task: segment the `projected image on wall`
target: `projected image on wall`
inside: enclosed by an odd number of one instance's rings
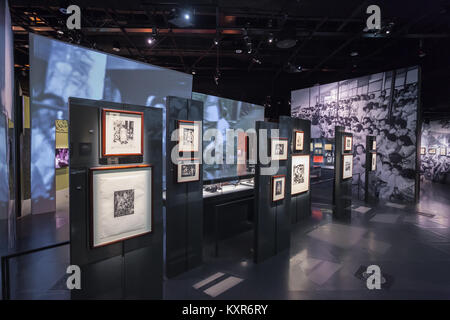
[[[311,138],[334,138],[335,126],[343,126],[347,132],[353,132],[353,178],[354,194],[363,194],[365,179],[365,140],[367,135],[377,136],[377,178],[371,186],[370,192],[383,199],[413,202],[415,197],[416,135],[418,100],[418,67],[411,67],[356,78],[294,91],[291,94],[291,116],[311,120]]]
[[[203,163],[203,179],[208,180],[237,177],[254,173],[254,167],[247,165],[243,165],[237,164],[237,160],[241,153],[245,151],[245,136],[242,134],[237,137],[235,144],[233,155],[226,154],[226,146],[227,140],[226,133],[227,129],[241,129],[244,131],[255,128],[255,122],[264,120],[264,107],[252,104],[193,92],[192,99],[204,102],[203,132],[209,129],[216,129],[221,132],[224,141],[222,150],[216,150],[216,141],[203,141],[203,152],[221,153],[219,157],[223,158],[223,164],[217,164],[211,165]],[[233,164],[226,164],[226,157],[233,157]]]
[[[31,191],[33,203],[33,212],[47,212],[53,210],[55,193],[54,187],[55,155],[55,133],[54,124],[56,119],[68,119],[68,98],[72,97],[102,100],[164,108],[166,96],[176,96],[184,98],[190,98],[192,89],[192,75],[187,74],[111,55],[32,34],[30,34],[30,91],[32,126],[31,175]]]

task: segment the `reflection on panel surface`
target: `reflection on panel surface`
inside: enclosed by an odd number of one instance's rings
[[[67,119],[68,113],[68,97],[75,97],[165,108],[165,96],[177,96],[190,99],[192,87],[192,75],[187,74],[106,54],[92,50],[36,35],[30,33],[30,83],[32,127],[31,166],[31,189],[33,208],[34,213],[45,212],[54,210],[54,199],[55,195],[54,176],[55,141],[54,120],[59,119]]]

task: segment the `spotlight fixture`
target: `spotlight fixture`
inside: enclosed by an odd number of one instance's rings
[[[118,52],[120,52],[121,48],[120,44],[116,41],[116,42],[113,43],[113,51]]]
[[[236,49],[235,52],[237,54],[241,54],[243,52],[242,49]]]
[[[356,51],[354,51],[350,53],[351,58],[352,57],[355,57],[359,55],[360,54]]]
[[[193,70],[191,71],[192,75],[195,75],[197,73],[195,72],[197,71]]]
[[[262,63],[261,60],[260,60],[256,58],[252,58],[252,61],[257,64],[261,64]]]
[[[63,35],[65,33],[61,30],[57,30],[57,32],[59,35]]]
[[[300,65],[297,66],[297,71],[300,72],[303,70],[302,66]]]
[[[217,45],[215,46],[219,45],[219,41],[216,37],[214,40],[214,45]]]
[[[150,37],[147,39],[147,43],[150,45],[151,45],[155,42],[155,38],[154,37]]]
[[[269,44],[273,43],[274,39],[273,35],[274,34],[270,33],[268,38],[268,42]]]
[[[189,13],[185,13],[184,15],[184,19],[186,20],[190,20],[190,16],[191,17]]]

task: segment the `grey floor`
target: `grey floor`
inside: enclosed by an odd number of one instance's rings
[[[202,266],[164,282],[164,299],[391,299],[450,299],[450,186],[422,183],[421,202],[415,206],[400,207],[395,204],[384,203],[372,208],[360,202],[353,202],[352,222],[348,224],[333,221],[328,201],[322,201],[327,195],[313,199],[313,209],[311,218],[292,226],[290,249],[260,264],[252,263],[252,232],[247,232],[221,242],[219,248],[219,257],[214,257],[212,245],[205,245],[205,262]],[[68,264],[68,246],[43,253],[35,254],[12,261],[12,299],[68,299],[69,295],[65,287],[65,268]],[[43,246],[51,241],[62,241],[68,237],[68,224],[65,216],[58,214],[40,217],[39,221],[23,221],[19,229],[24,235],[17,240],[23,249],[31,245],[30,227],[40,225],[40,237]],[[379,265],[383,276],[382,290],[367,290],[363,272],[370,265]]]

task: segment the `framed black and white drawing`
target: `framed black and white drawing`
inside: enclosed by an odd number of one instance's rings
[[[447,155],[447,151],[446,147],[441,147],[440,150],[440,155],[446,156]]]
[[[272,176],[272,200],[273,202],[278,201],[284,199],[285,195],[285,183],[286,177],[287,176],[283,175]]]
[[[376,171],[376,167],[377,161],[376,153],[372,153],[371,156],[371,171]]]
[[[344,152],[348,151],[352,151],[352,143],[353,137],[351,136],[344,136]]]
[[[344,180],[352,178],[353,159],[353,155],[351,154],[347,154],[349,155],[343,155],[342,158],[342,179]]]
[[[310,155],[292,155],[291,166],[291,194],[294,195],[309,191],[310,175],[309,177],[310,165]]]
[[[128,239],[144,235],[152,232],[152,219],[153,215],[152,200],[152,165],[131,165],[129,166],[100,167],[90,168],[90,179],[91,187],[90,204],[91,208],[90,213],[90,243],[92,248],[100,247]]]
[[[304,142],[304,132],[302,131],[295,131],[295,138],[294,142],[295,142],[294,146],[294,150],[297,151],[301,151],[303,150]]]
[[[373,140],[372,143],[372,150],[375,151],[376,151],[376,140]]]
[[[436,148],[428,148],[428,154],[434,154],[432,155],[436,154]]]
[[[288,148],[288,139],[286,138],[272,138],[271,141],[271,159],[274,160],[287,160]]]
[[[421,147],[420,149],[420,153],[421,155],[425,155],[426,151],[426,147]]]
[[[179,152],[199,152],[199,125],[196,121],[179,120],[178,123],[179,137],[178,142],[179,140]]]
[[[102,157],[116,156],[143,155],[144,133],[144,112],[139,112],[109,109],[102,109]]]
[[[180,159],[177,161],[179,161],[177,165],[177,182],[180,183],[190,182],[199,180],[199,170],[200,166],[198,160],[199,159]]]

